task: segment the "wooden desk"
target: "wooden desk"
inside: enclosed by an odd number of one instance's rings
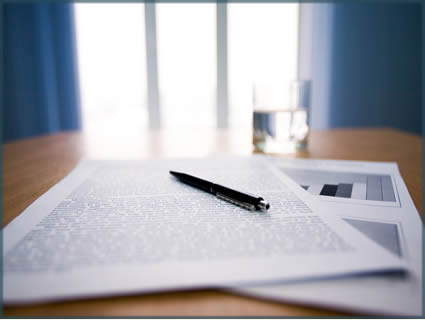
[[[3,205],[3,226],[7,224],[30,204],[65,176],[78,162],[83,157],[123,159],[146,158],[161,156],[200,156],[213,152],[230,152],[240,154],[251,154],[251,134],[250,130],[226,131],[148,131],[142,130],[121,135],[112,133],[86,136],[80,133],[63,133],[20,141],[3,145],[3,172],[4,176]],[[18,307],[6,307],[3,312],[7,316],[332,316],[345,314],[326,310],[250,298],[214,290],[193,291],[153,294],[85,300]],[[339,130],[317,131],[311,133],[309,151],[296,155],[297,157],[379,161],[396,161],[419,213],[422,209],[422,166],[421,137],[388,129],[341,129]]]

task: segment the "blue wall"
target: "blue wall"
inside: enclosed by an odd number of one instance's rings
[[[384,4],[356,3],[334,4],[333,27],[331,57],[331,74],[329,112],[329,127],[388,126],[415,133],[421,134],[422,130],[421,62],[422,56],[422,14],[421,5],[417,3],[388,3]]]

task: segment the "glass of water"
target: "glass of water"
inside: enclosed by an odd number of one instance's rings
[[[256,86],[254,87],[253,98],[253,143],[255,152],[274,153],[294,153],[306,149],[308,140],[309,128],[309,121],[308,117],[309,113],[311,90],[311,81],[307,80],[297,80],[291,82],[289,89],[289,94],[286,94],[287,99],[281,98],[286,96],[282,93],[280,97],[277,92],[270,92],[266,89]]]

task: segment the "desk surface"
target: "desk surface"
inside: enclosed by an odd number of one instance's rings
[[[24,140],[3,145],[3,226],[7,224],[30,204],[70,172],[82,157],[124,159],[147,158],[162,156],[201,156],[213,152],[230,152],[240,154],[250,154],[252,149],[251,144],[251,132],[247,130],[232,131],[228,130],[193,131],[189,130],[169,131],[149,131],[140,129],[140,132],[130,132],[118,135],[112,133],[86,136],[80,133],[63,133]],[[3,312],[7,316],[332,316],[344,314],[327,310],[250,298],[214,290],[201,290],[197,291],[175,292],[84,300],[19,307],[6,307]],[[313,131],[310,137],[308,151],[287,157],[380,161],[394,161],[398,163],[403,178],[420,214],[422,209],[422,166],[421,137],[389,129],[339,129],[337,130]]]

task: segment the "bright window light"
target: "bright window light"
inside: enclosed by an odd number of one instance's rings
[[[138,130],[147,125],[147,117],[146,94],[147,90],[144,9],[144,4],[78,3],[75,6],[77,47],[83,122],[83,130],[92,133],[110,133],[118,136],[126,133],[131,134],[131,130]]]
[[[148,127],[146,49],[144,4],[134,3],[75,3],[77,44],[84,131],[92,133],[112,132],[117,139],[124,134],[131,135],[135,130],[139,131]],[[156,8],[156,35],[161,124],[162,128],[216,128],[217,55],[216,3],[157,3]],[[274,101],[279,100],[283,105],[289,98],[289,82],[297,78],[298,34],[298,4],[290,3],[270,4],[228,4],[228,64],[230,116],[229,121],[231,127],[251,127],[254,86],[266,86]]]
[[[166,128],[183,127],[209,127],[214,128],[216,124],[216,17],[216,7],[214,3],[185,4],[181,3],[172,4],[168,3],[158,3],[157,8],[157,29],[159,88],[160,93],[162,126]]]
[[[298,45],[298,16],[299,4],[294,3],[262,4],[236,4],[228,4],[228,29],[229,101],[230,107],[229,122],[231,127],[246,127],[252,125],[253,89],[257,87],[257,94],[267,95],[260,98],[262,102],[270,104],[263,107],[285,106],[289,100],[290,81],[297,79]]]

